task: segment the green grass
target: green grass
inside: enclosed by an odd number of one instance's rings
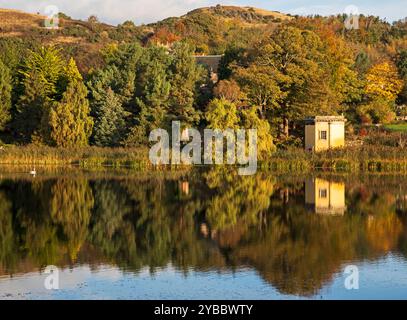
[[[144,169],[151,166],[148,157],[148,148],[100,148],[96,147],[78,148],[70,148],[66,149],[41,146],[27,145],[29,146],[3,146],[0,150],[0,165],[75,165],[83,167],[112,167],[116,168],[125,167],[129,167],[137,169]]]
[[[400,132],[407,132],[407,123],[404,123],[400,124],[393,124],[385,125],[384,128],[391,131]]]
[[[365,145],[360,147],[352,147],[317,153],[308,153],[301,149],[294,149],[277,152],[268,159],[261,163],[261,169],[279,172],[298,172],[321,171],[350,172],[391,172],[396,173],[407,172],[407,148],[384,146],[375,146]]]
[[[298,172],[326,171],[345,172],[407,172],[407,147],[376,146],[364,145],[365,146],[340,149],[317,153],[306,152],[301,148],[291,148],[287,150],[280,150],[273,154],[269,158],[259,162],[259,169],[267,171],[287,173]],[[139,170],[169,171],[182,169],[187,166],[153,166],[148,157],[148,148],[105,148],[91,147],[66,149],[29,145],[27,146],[3,146],[0,150],[0,167],[5,165],[46,166],[73,166],[94,169],[111,168],[116,169],[125,168]]]

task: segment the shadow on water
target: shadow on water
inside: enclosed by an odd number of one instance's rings
[[[306,296],[316,295],[348,261],[374,261],[392,253],[405,257],[407,253],[407,183],[405,178],[390,176],[372,176],[350,177],[344,176],[280,177],[258,172],[256,176],[242,177],[229,170],[218,168],[202,172],[191,171],[168,174],[157,173],[137,175],[120,172],[85,172],[78,170],[48,173],[35,177],[7,172],[0,174],[0,276],[26,273],[42,269],[45,265],[69,266],[88,265],[92,268],[105,264],[117,265],[121,270],[136,273],[146,267],[153,273],[170,263],[178,270],[187,274],[189,270],[206,271],[238,270],[247,267],[255,269],[265,282],[283,294]]]

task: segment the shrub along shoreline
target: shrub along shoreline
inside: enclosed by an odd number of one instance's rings
[[[269,159],[259,162],[258,171],[282,172],[286,173],[293,172],[297,173],[317,171],[352,172],[387,172],[392,173],[407,172],[407,149],[394,147],[363,146],[341,149],[318,153],[310,153],[298,148],[277,151],[271,155]],[[27,165],[50,166],[54,165],[63,166],[77,166],[83,168],[98,168],[102,167],[125,168],[139,170],[174,170],[184,166],[153,166],[148,159],[148,148],[104,148],[96,147],[74,148],[55,148],[44,146],[30,145],[26,146],[6,146],[0,147],[0,165]]]

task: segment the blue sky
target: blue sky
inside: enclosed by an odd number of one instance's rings
[[[137,24],[153,22],[171,16],[177,16],[182,15],[191,10],[199,7],[220,4],[225,4],[257,7],[261,8],[289,13],[306,15],[311,14],[320,14],[325,15],[346,12],[344,9],[351,5],[358,7],[360,13],[373,14],[392,21],[407,17],[407,9],[406,0],[336,0],[332,1],[314,0],[193,0],[12,0],[0,0],[0,8],[8,8],[19,9],[30,12],[44,12],[47,5],[56,5],[63,12],[73,17],[83,19],[93,14],[97,15],[101,21],[113,24],[121,23],[126,20],[132,20]]]

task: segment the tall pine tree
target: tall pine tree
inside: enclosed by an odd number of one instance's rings
[[[50,137],[53,144],[59,147],[80,147],[88,145],[89,138],[92,132],[93,124],[93,120],[90,114],[89,102],[87,98],[87,89],[83,82],[82,77],[77,68],[75,61],[72,57],[65,69],[65,73],[67,81],[67,88],[60,101],[53,104],[49,111],[48,117],[50,130]]]
[[[171,86],[168,76],[168,67],[170,63],[168,55],[164,49],[160,47],[156,47],[152,46],[147,49],[137,69],[136,95],[135,99],[136,103],[136,108],[135,125],[131,130],[125,143],[127,145],[132,145],[147,144],[149,132],[153,129],[165,127],[169,104],[169,98]]]
[[[170,111],[172,118],[180,121],[187,126],[195,124],[199,121],[199,113],[194,107],[194,102],[196,97],[197,85],[204,77],[204,71],[196,62],[193,56],[194,50],[187,42],[180,42],[175,44],[170,67],[171,76]]]
[[[95,118],[95,124],[93,132],[93,142],[99,146],[117,146],[122,140],[126,125],[125,118],[128,114],[123,108],[119,98],[110,87],[107,91],[103,92],[99,101],[94,106],[93,111]]]
[[[34,140],[45,140],[42,136],[41,120],[48,111],[51,105],[61,94],[61,89],[59,83],[63,74],[63,63],[59,51],[53,47],[42,47],[35,51],[31,51],[24,66],[20,71],[21,77],[22,94],[19,99],[16,108],[15,120],[13,126],[23,139],[28,142]]]

